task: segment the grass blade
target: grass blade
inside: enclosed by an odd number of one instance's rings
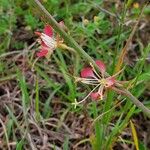
[[[134,27],[133,28],[133,29],[124,47],[122,50],[118,59],[118,62],[116,66],[115,71],[116,72],[120,71],[123,63],[123,61],[127,52],[127,48],[129,47],[130,42],[131,42],[134,35],[138,26],[138,25],[143,13],[143,11],[145,7],[143,7],[141,11],[141,13]]]
[[[135,127],[132,121],[130,119],[130,124],[132,132],[132,134],[134,142],[136,149],[137,150],[139,150],[139,147],[137,133]]]
[[[35,93],[36,93],[35,100],[35,107],[36,115],[36,119],[39,120],[40,118],[39,105],[39,90],[38,79],[36,79],[36,86]]]

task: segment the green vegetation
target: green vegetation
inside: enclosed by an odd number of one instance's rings
[[[77,105],[76,110],[72,104],[75,100],[80,101],[94,88],[76,81],[74,77],[79,77],[82,69],[90,64],[83,56],[76,53],[72,48],[67,50],[59,47],[55,50],[49,59],[43,58],[36,58],[40,48],[37,40],[38,38],[34,33],[36,30],[42,32],[44,25],[49,23],[44,14],[31,1],[13,0],[0,0],[0,103],[0,149],[17,150],[30,149],[71,150],[69,149],[104,150],[130,149],[147,150],[150,146],[150,142],[148,138],[148,118],[143,112],[132,103],[130,99],[111,90],[107,90],[103,100],[93,101],[90,96],[84,103]],[[133,0],[129,0],[125,3],[119,1],[115,3],[99,0],[90,1],[90,0],[85,1],[81,0],[76,1],[66,0],[43,0],[43,5],[58,22],[63,21],[67,28],[66,31],[94,60],[102,60],[106,65],[107,71],[111,76],[115,72],[119,57],[126,42],[132,32],[136,22],[139,18],[144,3],[137,3]],[[148,29],[149,25],[147,20],[150,14],[149,9],[149,4],[144,9],[134,36],[127,49],[127,52],[124,58],[123,69],[117,77],[117,80],[123,81],[124,88],[126,88],[148,108],[150,108],[149,93],[150,83],[149,85],[150,75],[150,47]],[[59,34],[54,31],[56,36]]]

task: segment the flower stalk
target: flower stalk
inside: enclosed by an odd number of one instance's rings
[[[83,57],[84,57],[87,62],[91,62],[96,69],[98,70],[98,67],[94,60],[79,46],[77,42],[62,29],[56,21],[51,15],[39,1],[40,0],[34,0],[35,3],[39,10],[43,14],[44,12],[44,16],[48,19],[47,20],[49,23],[54,29],[55,30],[60,34],[66,43],[67,43]],[[150,109],[149,109],[145,106],[135,97],[127,90],[125,88],[121,87],[116,83],[117,84],[115,84],[117,88],[121,88],[120,90],[122,94],[129,98],[136,106],[140,109],[150,118]],[[105,73],[106,76],[109,76],[108,73]]]

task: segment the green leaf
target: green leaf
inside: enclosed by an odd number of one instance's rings
[[[64,142],[63,145],[63,150],[69,150],[69,139],[70,138],[66,137]]]
[[[22,140],[18,142],[16,146],[16,150],[23,150],[24,140]]]
[[[146,81],[150,80],[150,72],[145,73],[141,74],[138,78],[138,81]]]
[[[132,121],[130,119],[130,127],[131,125],[132,134],[134,142],[136,149],[136,150],[140,150],[139,147],[137,133],[135,127]]]

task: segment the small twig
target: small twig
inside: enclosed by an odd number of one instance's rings
[[[4,57],[5,57],[16,54],[20,54],[23,55],[21,54],[26,53],[37,43],[35,42],[33,43],[26,49],[26,48],[22,50],[18,50],[10,52],[4,53],[0,55],[0,59]]]
[[[92,1],[88,0],[88,2],[94,5],[94,7],[98,8],[99,9],[103,12],[111,16],[116,17],[119,21],[120,19],[118,15],[111,12],[105,9],[98,5],[97,5]]]
[[[31,71],[34,72],[34,68],[36,63],[39,59],[39,57],[37,57],[34,61],[31,67]]]
[[[15,74],[13,74],[8,76],[2,77],[0,79],[0,83],[10,80],[11,80],[15,79],[17,75]]]
[[[73,149],[77,149],[78,146],[86,142],[90,142],[90,140],[91,139],[87,138],[85,139],[84,139],[80,141],[73,146]]]
[[[9,141],[6,129],[4,124],[2,120],[1,119],[0,117],[0,124],[1,124],[4,131],[5,136],[8,149],[9,150],[11,150],[9,145]]]
[[[0,58],[6,57],[11,55],[21,53],[21,51],[19,50],[15,51],[14,51],[6,53],[0,55]]]
[[[37,150],[37,149],[34,144],[32,140],[31,136],[28,132],[27,134],[28,141],[30,144],[30,148],[31,146],[32,150]]]

